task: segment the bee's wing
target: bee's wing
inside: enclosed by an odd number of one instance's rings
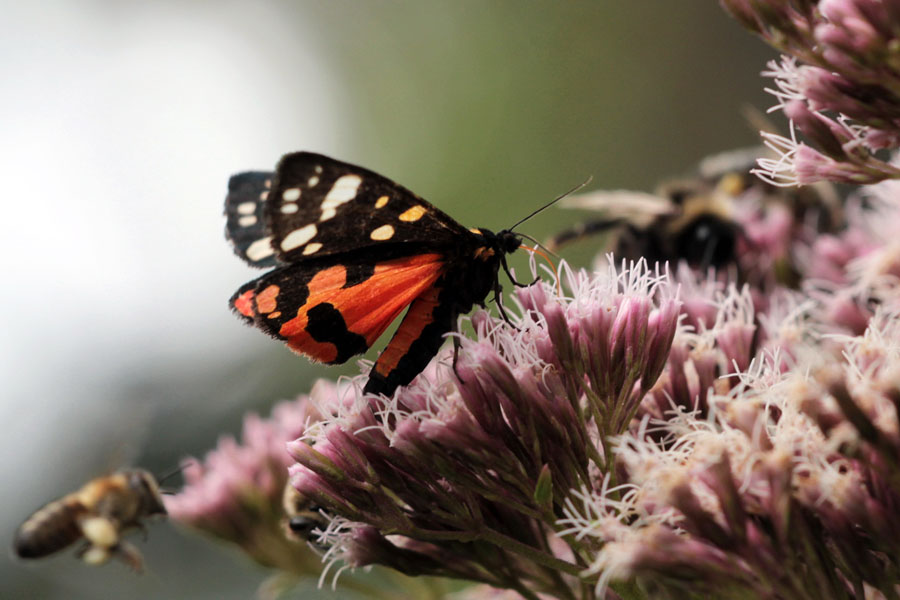
[[[624,190],[603,190],[568,197],[560,201],[559,205],[566,208],[586,209],[601,212],[610,220],[626,221],[637,226],[646,226],[659,216],[671,214],[677,209],[668,198],[659,195],[636,191]]]

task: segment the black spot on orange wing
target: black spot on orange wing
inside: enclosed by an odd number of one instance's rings
[[[360,284],[371,278],[374,273],[375,267],[375,263],[357,263],[357,264],[346,265],[346,282],[343,287],[345,288],[349,288]]]
[[[310,336],[310,344],[306,347],[296,342],[290,345],[290,338],[299,336],[307,329],[308,314],[315,306],[308,306],[311,288],[316,288],[318,282],[343,270],[340,266],[313,268],[303,265],[289,265],[270,272],[242,286],[231,300],[232,308],[246,321],[255,325],[271,336],[289,343],[291,348],[322,362],[335,363],[338,356],[347,355],[328,343],[317,344],[318,340]],[[301,324],[297,319],[301,312],[304,318]],[[287,323],[293,323],[293,327],[284,328]],[[341,327],[346,330],[342,320]]]
[[[348,330],[347,325],[341,313],[332,305],[328,303],[321,303],[310,309],[307,314],[308,323],[305,329],[316,342],[333,345],[337,352],[335,357],[328,362],[335,364],[343,363],[353,356],[364,353],[369,347],[364,337]]]

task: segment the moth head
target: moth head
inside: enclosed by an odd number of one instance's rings
[[[522,239],[520,235],[508,230],[503,230],[496,235],[498,248],[503,254],[510,254],[519,248],[522,244]]]

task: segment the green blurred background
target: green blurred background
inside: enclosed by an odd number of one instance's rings
[[[349,2],[64,2],[18,3],[4,0],[0,47],[4,235],[2,239],[4,342],[0,348],[3,494],[0,539],[11,541],[15,528],[33,509],[113,467],[133,463],[163,473],[188,454],[201,455],[224,433],[237,433],[245,410],[266,413],[274,402],[307,390],[314,378],[355,371],[314,366],[230,316],[226,303],[233,290],[255,275],[232,254],[222,235],[221,206],[229,174],[246,169],[271,169],[282,153],[305,148],[362,165],[403,183],[466,224],[501,229],[592,174],[592,188],[651,189],[660,178],[686,173],[704,155],[758,142],[741,115],[742,106],[768,107],[759,72],[774,54],[729,19],[713,0],[637,2]],[[143,544],[148,573],[137,577],[119,563],[91,571],[66,553],[31,565],[8,559],[0,563],[0,598],[249,598],[267,574],[234,552],[156,522]],[[542,239],[580,216],[554,208],[527,223],[520,230]],[[566,256],[583,265],[595,249],[589,242]]]

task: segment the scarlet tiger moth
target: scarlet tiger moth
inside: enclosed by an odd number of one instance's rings
[[[368,393],[389,395],[415,378],[440,349],[444,335],[453,330],[458,316],[483,303],[491,291],[500,299],[499,268],[509,272],[505,257],[521,246],[520,236],[509,229],[496,233],[480,228],[467,229],[426,201],[391,180],[363,168],[307,151],[284,155],[274,172],[246,172],[231,177],[225,208],[227,219],[226,234],[237,254],[253,266],[276,268],[239,288],[229,304],[240,317],[314,360],[336,365],[366,351],[405,308],[410,307],[393,337],[375,362],[363,391]]]

